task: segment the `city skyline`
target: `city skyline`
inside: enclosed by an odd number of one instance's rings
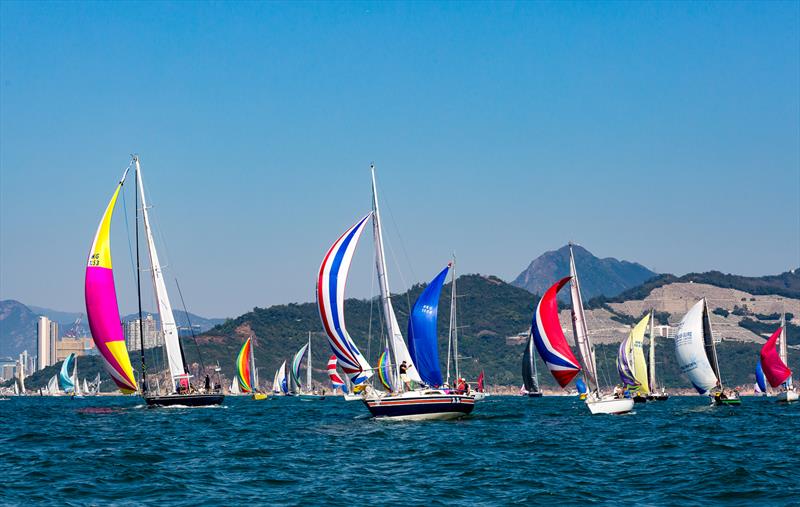
[[[42,5],[3,2],[0,20],[0,132],[0,298],[67,311],[83,312],[83,272],[92,235],[130,153],[139,153],[176,313],[183,310],[173,280],[179,278],[189,311],[210,317],[233,317],[259,306],[314,300],[314,277],[322,256],[334,239],[370,209],[369,163],[377,163],[393,292],[430,279],[456,252],[459,273],[489,273],[510,281],[537,256],[573,240],[596,255],[638,262],[655,271],[677,274],[715,270],[753,276],[779,273],[800,266],[800,61],[797,3],[586,4],[239,4],[236,9],[202,4]],[[112,224],[112,249],[121,313],[134,312],[136,302],[124,211],[133,230],[131,184]],[[369,231],[357,252],[347,296],[366,297],[375,293]],[[152,309],[152,288],[143,283],[146,308]]]

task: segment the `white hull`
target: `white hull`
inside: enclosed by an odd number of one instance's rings
[[[440,420],[440,421],[457,419],[464,417],[464,413],[460,412],[440,412],[433,414],[422,414],[386,417],[378,417],[374,420],[387,421],[429,421]]]
[[[487,393],[481,392],[473,392],[472,394],[476,402],[484,400],[488,395]]]
[[[599,400],[595,399],[587,399],[586,403],[592,415],[601,414],[620,414],[630,412],[634,406],[634,400],[632,399],[607,397]]]
[[[784,391],[779,393],[775,398],[777,402],[786,402],[786,403],[798,401],[798,393],[794,389],[790,391]]]
[[[359,394],[344,394],[344,397],[345,401],[360,401],[363,397]]]

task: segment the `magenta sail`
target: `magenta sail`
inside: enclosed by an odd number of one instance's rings
[[[760,354],[762,368],[767,379],[772,387],[777,387],[784,383],[792,374],[791,370],[782,361],[776,347],[776,343],[781,334],[782,328],[778,328],[762,347]]]

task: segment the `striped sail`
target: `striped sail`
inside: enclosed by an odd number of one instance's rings
[[[345,393],[349,393],[345,383],[342,379],[337,372],[337,359],[335,355],[331,355],[328,361],[327,368],[327,372],[329,376],[333,389],[341,389]]]
[[[251,366],[250,362],[251,352],[251,342],[252,338],[247,338],[238,355],[236,363],[237,364],[238,384],[241,392],[248,393],[252,391],[253,387],[251,384]]]
[[[631,331],[626,339],[621,343],[617,361],[618,370],[621,379],[624,385],[634,388],[644,394],[649,393],[647,366],[644,355],[644,336],[650,320],[650,315],[648,312]]]
[[[706,344],[711,338],[705,336],[704,316],[705,300],[701,298],[689,311],[680,322],[675,340],[675,351],[678,365],[682,372],[688,376],[694,388],[701,394],[708,394],[720,383],[708,356]]]
[[[617,370],[623,385],[629,388],[638,388],[639,385],[632,370],[633,358],[632,338],[630,334],[620,344],[617,357]]]
[[[102,358],[106,370],[122,393],[129,394],[137,391],[137,386],[124,338],[114,284],[109,237],[111,221],[115,204],[127,174],[127,169],[113,194],[102,217],[89,253],[85,278],[85,300],[87,317],[94,342]]]
[[[367,222],[371,215],[371,212],[346,231],[331,247],[326,254],[320,267],[317,279],[317,302],[321,320],[329,341],[330,346],[345,374],[351,377],[355,384],[361,383],[372,376],[372,370],[366,359],[361,353],[346,330],[344,315],[344,300],[345,286],[349,269],[356,246]]]
[[[791,377],[792,372],[782,360],[778,351],[776,344],[781,335],[783,328],[781,327],[776,330],[762,347],[760,352],[761,364],[765,376],[769,383],[773,387],[777,387],[786,382]]]
[[[391,366],[388,349],[384,349],[383,353],[380,356],[378,362],[378,373],[380,381],[384,388],[389,392],[394,392],[391,370]]]
[[[563,333],[558,316],[557,295],[558,291],[570,281],[571,277],[565,277],[547,290],[537,305],[532,322],[531,332],[534,338],[534,343],[540,356],[544,361],[553,376],[562,388],[569,384],[581,370],[577,360],[570,348]]]
[[[300,370],[302,362],[308,350],[309,345],[306,342],[299,350],[295,355],[292,362],[291,373],[293,384],[299,387],[302,387],[302,384],[300,380]],[[311,388],[308,385],[307,388]]]
[[[62,390],[67,393],[75,391],[75,383],[73,379],[73,375],[68,372],[76,366],[76,357],[75,353],[70,353],[68,357],[63,362],[59,374],[59,383]]]

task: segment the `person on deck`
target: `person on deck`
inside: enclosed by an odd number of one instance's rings
[[[407,390],[411,390],[411,383],[407,373],[408,367],[406,361],[402,361],[399,367],[401,381],[403,382]]]

